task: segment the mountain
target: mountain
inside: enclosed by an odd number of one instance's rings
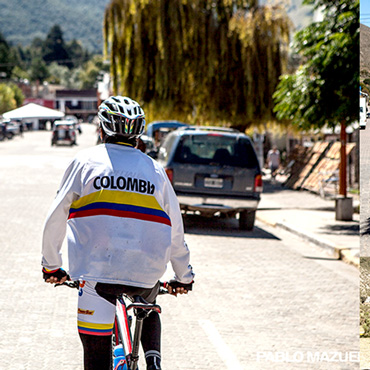
[[[8,42],[14,45],[29,45],[35,37],[45,38],[47,34],[53,25],[59,24],[63,32],[64,40],[67,41],[74,39],[80,40],[85,48],[91,51],[97,52],[101,52],[103,44],[102,28],[104,11],[107,4],[109,4],[110,0],[80,0],[76,1],[66,0],[0,0],[0,31]],[[303,0],[291,0],[291,4],[287,8],[288,13],[294,24],[297,30],[311,23],[312,13],[309,7],[301,5]],[[261,5],[270,1],[267,0],[261,0]]]
[[[367,25],[360,24],[360,76],[363,77],[368,77],[370,73],[370,27],[366,26]]]
[[[75,39],[82,41],[84,47],[91,51],[102,51],[102,29],[104,10],[110,0],[80,0],[76,1],[64,0],[0,0],[0,31],[8,42],[14,45],[20,44],[24,46],[30,44],[35,37],[40,37],[44,39],[53,25],[59,24],[63,32],[64,40],[68,41]]]

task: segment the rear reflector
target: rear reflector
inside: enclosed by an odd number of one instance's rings
[[[255,192],[261,192],[263,191],[263,187],[262,176],[263,175],[259,174],[255,176],[254,189]]]
[[[168,168],[166,168],[165,171],[172,185],[173,181],[173,170]]]

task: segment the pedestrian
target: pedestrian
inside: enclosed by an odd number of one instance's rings
[[[274,181],[276,174],[276,172],[280,165],[280,153],[275,144],[272,149],[270,149],[267,155],[267,164],[270,170],[271,176],[271,177]]]
[[[23,137],[24,127],[23,128],[23,124],[22,120],[19,124],[19,132],[21,137]]]
[[[62,268],[62,257],[60,251],[67,230],[69,262],[69,274],[72,280],[80,280],[78,303],[78,329],[84,352],[84,368],[88,370],[110,370],[112,335],[116,298],[118,294],[140,295],[150,303],[154,303],[159,290],[159,280],[165,271],[167,263],[171,262],[176,277],[169,282],[169,292],[174,295],[186,293],[192,288],[194,274],[189,261],[189,250],[185,242],[182,218],[177,198],[164,170],[158,163],[135,147],[137,139],[143,132],[145,124],[145,115],[138,103],[127,97],[111,96],[99,106],[99,132],[103,143],[78,153],[66,170],[56,197],[50,208],[44,228],[42,252],[43,278],[48,283],[61,283],[68,279],[67,273]],[[161,326],[158,313],[152,312],[143,322],[142,343],[148,370],[161,370],[160,344]]]

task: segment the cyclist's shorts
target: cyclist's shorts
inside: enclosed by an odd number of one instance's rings
[[[152,289],[148,289],[115,284],[108,284],[86,281],[80,281],[80,285],[78,303],[78,333],[101,336],[107,336],[112,335],[116,309],[115,304],[117,295],[123,293],[132,296],[137,294],[141,296],[150,303],[154,303],[159,290],[159,281]]]

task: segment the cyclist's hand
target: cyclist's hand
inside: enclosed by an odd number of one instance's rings
[[[177,294],[185,294],[189,293],[187,292],[192,290],[193,280],[192,282],[187,284],[179,282],[173,279],[174,280],[170,280],[166,285],[166,287],[169,293],[175,296],[177,296]]]
[[[60,268],[56,270],[48,270],[45,268],[42,269],[44,281],[47,283],[56,284],[56,283],[60,284],[70,279],[67,273],[64,269]]]

